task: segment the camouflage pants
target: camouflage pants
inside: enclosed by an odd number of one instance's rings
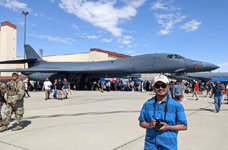
[[[2,120],[2,116],[1,113],[2,107],[4,103],[3,101],[0,101],[0,120]]]
[[[24,110],[24,106],[20,107],[16,106],[13,106],[9,104],[8,103],[4,111],[3,122],[4,125],[8,126],[10,123],[11,117],[14,112],[15,116],[16,121],[17,119],[17,124],[22,126],[23,122],[22,120],[23,118]]]

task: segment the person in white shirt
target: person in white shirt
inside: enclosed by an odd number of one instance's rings
[[[107,81],[106,84],[106,88],[108,92],[110,92],[110,88],[111,84],[110,81]]]
[[[145,79],[142,83],[142,92],[145,93],[146,93],[146,83]]]
[[[43,86],[42,90],[46,89],[45,90],[45,100],[49,99],[51,88],[52,84],[49,80],[49,79],[48,77],[44,83],[43,82]]]
[[[25,77],[24,81],[25,87],[25,91],[28,97],[30,97],[29,93],[28,92],[28,81],[29,83],[27,75],[23,76]]]
[[[183,79],[180,85],[181,85],[181,91],[182,97],[182,101],[187,101],[185,98],[185,90],[186,88],[184,84],[184,80]]]
[[[132,92],[134,92],[135,91],[135,87],[134,82],[133,80],[130,84],[131,84]]]

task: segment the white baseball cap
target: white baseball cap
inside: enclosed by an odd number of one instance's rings
[[[154,86],[156,82],[160,81],[167,84],[169,83],[169,81],[167,77],[163,75],[159,75],[155,77],[154,80],[153,86]]]

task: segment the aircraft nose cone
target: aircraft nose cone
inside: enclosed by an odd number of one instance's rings
[[[218,66],[217,65],[205,62],[204,61],[204,66],[203,64],[205,71],[208,70],[206,71],[212,70],[214,70],[220,67]]]

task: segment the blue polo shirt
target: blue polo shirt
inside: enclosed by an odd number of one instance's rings
[[[144,150],[156,150],[158,145],[162,145],[165,149],[173,150],[177,150],[177,137],[178,131],[169,130],[163,131],[159,131],[155,128],[151,128],[153,129],[147,129],[146,132],[146,136],[145,141]],[[165,120],[165,113],[164,109],[167,102],[167,99],[161,103],[157,102],[157,105],[154,107],[155,98],[153,98],[144,103],[144,104],[139,117],[138,120],[143,122],[147,122],[150,123],[152,119],[156,119],[156,118],[160,119]],[[171,126],[177,125],[178,124],[182,124],[187,125],[186,115],[185,114],[183,106],[178,102],[170,97],[169,96],[168,105],[168,111],[166,114],[166,123]],[[154,112],[154,108],[155,110],[155,115]]]
[[[221,92],[219,91],[223,90],[223,87],[222,86],[216,87],[218,86],[214,86],[213,89],[214,93],[214,97],[220,97],[221,96]]]

